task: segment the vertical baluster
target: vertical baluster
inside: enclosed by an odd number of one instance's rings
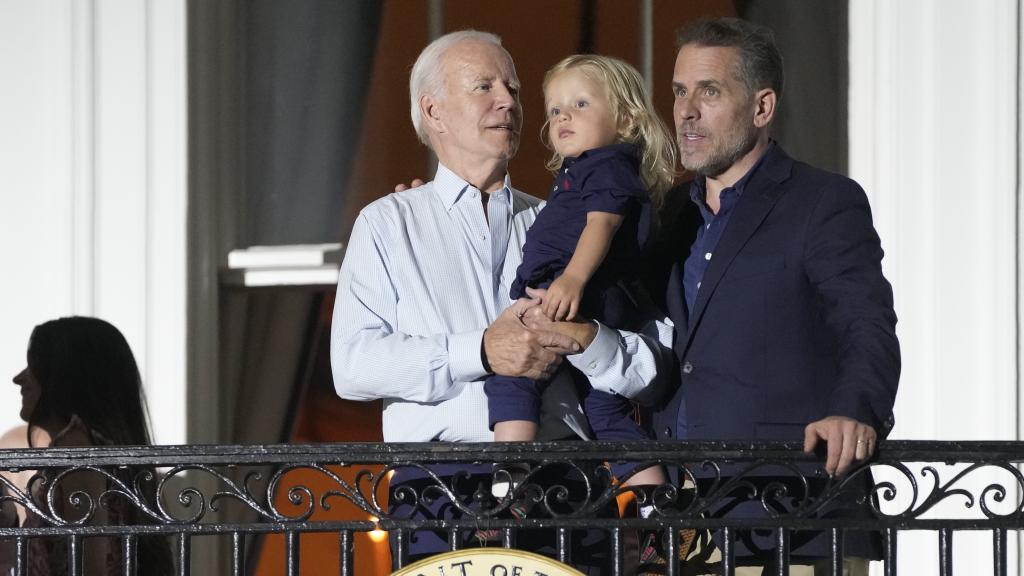
[[[676,576],[680,573],[678,556],[680,543],[679,538],[679,530],[673,526],[668,528],[667,541],[667,545],[664,552],[666,557],[667,564],[666,569],[666,576]]]
[[[780,527],[777,531],[776,558],[775,561],[778,576],[786,576],[789,574],[790,562],[790,535],[787,529]]]
[[[939,534],[940,576],[952,576],[952,538],[953,534],[951,529],[947,528],[939,529]]]
[[[614,527],[609,530],[610,548],[611,557],[610,558],[612,573],[613,576],[622,576],[625,572],[624,545],[624,538],[622,533],[622,529],[618,527]]]
[[[834,527],[831,531],[831,572],[832,576],[843,576],[843,567],[845,554],[844,547],[844,532],[840,529]]]
[[[722,529],[722,554],[723,576],[735,576],[735,552],[732,528],[726,527]],[[709,541],[708,545],[711,545]]]
[[[1007,537],[1006,528],[995,529],[993,535],[993,549],[994,571],[994,576],[1007,576],[1007,551],[1006,547],[1007,541]]]
[[[27,576],[28,556],[28,540],[24,537],[20,536],[15,539],[15,553],[16,557],[15,576]]]
[[[231,572],[232,576],[243,576],[245,568],[244,562],[245,554],[245,534],[236,531],[232,533],[232,549]]]
[[[82,576],[83,572],[83,562],[82,539],[80,535],[70,535],[68,538],[68,572],[69,576]]]
[[[138,571],[137,560],[137,536],[129,534],[122,537],[122,557],[123,567],[122,571],[125,576],[136,576]]]
[[[897,576],[897,541],[898,531],[894,528],[889,528],[884,531],[884,576]]]
[[[564,564],[569,564],[569,552],[570,548],[569,533],[569,529],[564,527],[560,527],[556,529],[556,551],[558,561]]]
[[[286,572],[287,576],[299,576],[300,539],[299,533],[295,531],[289,531],[285,533],[286,545]]]
[[[178,554],[179,576],[189,576],[191,572],[191,536],[186,533],[180,533],[178,536]]]
[[[452,551],[456,551],[462,548],[462,530],[458,527],[453,527],[449,529],[448,537],[449,549]]]
[[[339,554],[340,576],[354,576],[354,538],[351,530],[342,530],[339,534]]]
[[[395,553],[396,558],[392,559],[397,568],[402,568],[406,566],[408,562],[408,556],[409,552],[408,548],[409,544],[409,535],[407,529],[398,529],[394,531]]]
[[[516,540],[515,535],[515,528],[502,528],[502,543],[503,547],[511,549],[511,548],[515,548],[515,544]]]

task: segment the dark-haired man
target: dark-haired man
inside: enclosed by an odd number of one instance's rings
[[[891,288],[881,271],[882,252],[866,196],[854,181],[793,160],[768,135],[783,89],[782,61],[769,30],[734,18],[701,21],[680,31],[673,81],[674,118],[682,165],[697,178],[670,195],[657,254],[656,283],[666,291],[665,305],[676,326],[674,347],[680,364],[675,394],[654,417],[658,439],[803,440],[806,451],[827,442],[826,472],[842,474],[869,457],[893,423],[892,410],[901,366]],[[793,562],[822,572],[830,547],[821,533],[805,538],[798,532],[792,539]],[[737,563],[755,565],[758,574],[777,543],[770,534],[742,533],[737,543]],[[879,557],[877,539],[852,532],[846,538],[846,555],[862,559]],[[716,512],[732,516],[765,514],[760,501],[734,501]]]

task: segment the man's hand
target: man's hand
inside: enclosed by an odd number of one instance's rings
[[[830,475],[838,474],[843,475],[849,470],[851,463],[867,460],[874,452],[878,436],[874,428],[848,417],[838,416],[831,416],[809,424],[805,429],[804,452],[812,452],[820,439],[827,443],[827,456],[825,470]]]
[[[585,282],[576,277],[563,273],[551,283],[542,300],[543,312],[552,321],[573,320],[576,316],[585,286]]]
[[[424,181],[418,178],[414,178],[411,183],[407,185],[403,183],[401,184],[397,184],[394,188],[394,192],[401,192],[407,190],[411,188],[415,188],[423,185]]]
[[[522,320],[522,315],[537,305],[537,301],[521,300],[505,310],[488,328],[484,334],[484,352],[492,371],[496,374],[515,377],[525,377],[537,380],[545,380],[551,378],[565,354],[575,354],[581,350],[580,345],[571,338],[553,331],[538,331],[527,329]]]
[[[577,315],[575,321],[570,322],[564,321],[551,321],[544,313],[541,306],[534,305],[533,307],[524,310],[522,318],[527,327],[536,331],[553,331],[570,337],[580,345],[581,351],[589,346],[597,335],[598,329],[596,324],[581,316]],[[526,293],[534,300],[525,300],[521,302],[538,303],[544,301],[548,290],[542,289],[527,288]]]

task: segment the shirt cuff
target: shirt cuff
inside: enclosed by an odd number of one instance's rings
[[[619,346],[619,336],[617,331],[609,328],[595,321],[598,331],[590,345],[580,353],[567,356],[568,361],[588,378],[594,388],[606,392],[615,393],[616,391],[603,387],[599,381],[595,386],[595,380],[606,374],[614,362]]]
[[[484,329],[458,333],[448,335],[447,341],[450,374],[453,382],[468,382],[480,380],[488,376],[481,362],[481,346]]]

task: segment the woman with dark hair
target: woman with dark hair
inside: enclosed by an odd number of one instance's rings
[[[86,317],[69,317],[50,321],[35,327],[29,340],[27,367],[14,377],[14,383],[21,387],[22,403],[20,416],[28,425],[17,427],[0,437],[0,448],[138,445],[150,444],[144,396],[139,371],[128,343],[117,328],[103,320]],[[91,471],[79,471],[64,476],[56,487],[56,515],[67,520],[80,519],[67,505],[67,496],[81,490],[93,498],[95,509],[90,525],[122,525],[145,521],[138,509],[124,498],[115,495],[99,505],[99,495],[112,486],[109,478]],[[29,545],[30,576],[67,573],[67,541],[57,538],[32,538]],[[121,546],[115,538],[85,538],[83,564],[86,574],[120,574]],[[170,574],[173,567],[169,547],[161,537],[140,537],[137,549],[139,574]],[[50,471],[41,472],[34,481],[35,470],[16,473],[0,472],[45,510],[46,491],[56,478]],[[128,486],[133,486],[136,478],[152,478],[152,471],[138,468],[109,471]],[[44,520],[17,506],[17,524],[28,527],[47,525]],[[5,574],[13,560],[9,550],[0,550],[0,574]],[[10,518],[0,524],[13,524],[15,520]]]

